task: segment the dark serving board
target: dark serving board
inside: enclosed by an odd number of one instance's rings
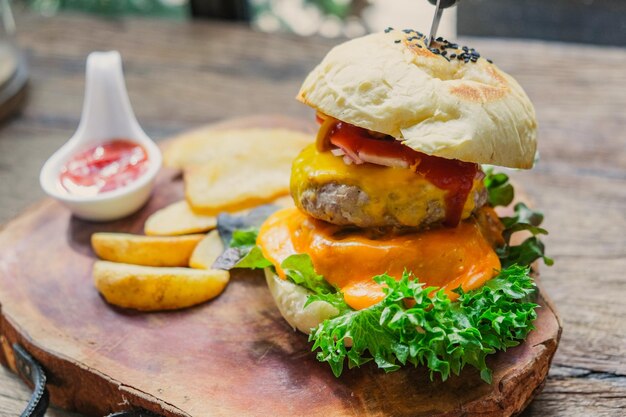
[[[335,378],[327,365],[317,362],[305,335],[294,332],[280,316],[260,273],[235,273],[224,293],[217,299],[194,308],[175,312],[143,314],[117,309],[105,303],[92,284],[91,268],[95,258],[89,243],[91,234],[97,231],[142,232],[144,221],[149,214],[183,196],[182,183],[177,173],[164,171],[150,201],[139,213],[119,221],[101,224],[77,220],[55,201],[45,200],[5,226],[0,233],[0,361],[15,371],[12,343],[19,342],[41,363],[49,375],[49,389],[53,404],[95,416],[140,407],[168,416],[503,416],[518,414],[541,389],[562,331],[557,315],[545,296],[541,296],[535,330],[522,345],[491,357],[488,362],[494,371],[494,382],[490,386],[481,381],[477,372],[469,369],[445,382],[430,382],[425,369],[407,369],[388,375],[370,366],[346,372],[339,380]],[[294,121],[278,118],[241,119],[221,126],[294,125]]]

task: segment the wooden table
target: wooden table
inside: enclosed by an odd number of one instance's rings
[[[621,416],[626,412],[626,186],[626,49],[605,48],[538,42],[468,39],[463,42],[472,45],[516,77],[534,101],[539,119],[541,163],[531,172],[514,173],[515,180],[522,182],[546,216],[546,228],[552,233],[545,241],[557,265],[543,270],[543,283],[560,312],[565,330],[545,388],[523,416]],[[42,197],[37,178],[41,163],[70,136],[78,123],[83,93],[84,60],[89,51],[116,49],[123,54],[130,97],[140,122],[152,137],[161,138],[191,127],[228,117],[271,112],[312,118],[312,112],[292,99],[302,79],[332,45],[331,41],[259,34],[242,27],[215,23],[188,23],[141,20],[105,21],[82,17],[58,17],[46,19],[30,15],[19,16],[19,42],[28,52],[32,69],[30,98],[23,114],[0,127],[0,223],[8,220]],[[19,415],[27,401],[28,390],[12,375],[0,367],[0,417]],[[52,410],[48,415],[67,416],[67,412]]]

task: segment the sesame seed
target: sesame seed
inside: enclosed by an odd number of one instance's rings
[[[383,31],[386,33],[388,33],[392,31],[393,29],[392,27],[388,27]]]
[[[493,61],[491,59],[487,59],[487,63],[488,62],[491,64],[493,64]]]
[[[427,44],[428,37],[421,33],[421,32],[409,29],[404,29],[401,31],[407,34],[411,34],[411,36],[405,38],[406,41],[411,42],[410,45],[421,49],[427,49],[433,54],[441,56],[449,62],[453,59],[467,63],[471,62],[476,63],[481,56],[479,52],[474,49],[467,46],[459,46],[459,44],[448,41],[441,36],[434,39],[438,43],[436,47],[429,47],[428,42]],[[417,42],[415,42],[424,39],[424,44]],[[448,56],[448,49],[453,49]],[[402,40],[396,40],[395,43],[400,43]],[[488,59],[487,59],[490,64],[494,62]],[[463,51],[459,52],[459,47]],[[392,30],[391,26],[388,30]]]
[[[397,44],[401,42],[401,40],[395,40],[395,41],[393,42]]]

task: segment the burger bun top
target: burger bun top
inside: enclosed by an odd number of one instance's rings
[[[354,39],[336,46],[308,76],[302,86],[297,98],[324,114],[363,128],[393,136],[416,151],[450,159],[517,168],[531,168],[535,159],[536,145],[536,124],[534,108],[525,92],[513,78],[471,49],[464,50],[446,41],[436,43],[437,53],[425,46],[425,37],[417,32],[390,30]]]

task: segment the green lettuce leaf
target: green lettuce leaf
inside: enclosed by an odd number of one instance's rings
[[[251,247],[256,245],[256,241],[259,231],[257,228],[250,228],[246,229],[240,229],[233,231],[232,238],[229,245],[232,248],[238,248]]]
[[[523,203],[517,203],[514,207],[514,217],[501,217],[500,220],[504,226],[503,237],[506,245],[496,250],[503,268],[515,265],[528,266],[538,259],[542,259],[547,266],[553,265],[554,261],[545,255],[545,244],[536,236],[549,234],[546,230],[540,227],[544,217],[542,213],[531,209]],[[488,193],[489,204],[493,206],[506,206],[512,202],[514,195],[514,190],[507,175],[502,173],[494,173],[493,168],[484,168],[485,174],[484,183]],[[518,245],[510,245],[511,238],[514,233],[524,231],[532,235]]]
[[[505,217],[499,218],[505,227],[503,234],[505,242],[505,246],[495,249],[500,258],[503,269],[513,265],[530,266],[536,259],[542,259],[547,266],[553,265],[554,261],[545,255],[545,247],[543,243],[537,236],[549,234],[546,230],[540,227],[543,220],[543,214],[537,211],[533,211],[523,203],[519,203],[514,206],[515,215],[511,217]],[[512,234],[522,231],[529,232],[531,236],[518,245],[510,245]]]
[[[554,263],[553,259],[545,256],[545,245],[536,237],[532,237],[527,239],[519,245],[511,246],[506,245],[506,246],[497,249],[496,251],[501,260],[502,267],[505,268],[512,265],[531,265],[536,260],[541,258],[547,266],[552,266]]]
[[[500,272],[498,276],[477,290],[465,292],[458,289],[459,299],[453,303],[444,292],[431,287],[425,287],[407,272],[398,281],[387,275],[375,276],[376,281],[385,285],[386,296],[380,303],[363,310],[348,310],[336,317],[323,322],[309,335],[319,361],[328,362],[335,376],[341,375],[346,363],[350,369],[373,360],[379,368],[388,372],[397,370],[402,364],[425,365],[430,371],[431,380],[436,374],[444,381],[452,374],[458,374],[467,365],[477,368],[486,382],[491,382],[491,372],[485,362],[486,355],[518,345],[533,327],[532,323],[536,317],[535,304],[527,300],[536,290],[528,268],[513,266]],[[349,340],[353,343],[349,349],[344,343]]]
[[[315,272],[311,258],[308,254],[296,254],[288,257],[280,264],[288,279],[294,283],[302,286],[316,294],[324,294],[336,292],[336,290],[325,280],[323,276],[319,275]]]
[[[345,302],[342,294],[335,287],[330,284],[320,275],[315,272],[311,258],[308,254],[296,254],[288,257],[281,263],[281,267],[285,273],[287,279],[296,284],[304,287],[312,293],[308,298],[305,307],[315,301],[323,301],[331,304],[341,312],[350,309]]]
[[[549,233],[544,229],[539,227],[543,221],[543,214],[537,211],[534,211],[529,208],[523,203],[519,203],[514,206],[515,215],[511,217],[501,217],[500,220],[505,227],[505,230],[503,236],[506,242],[509,242],[512,234],[519,231],[529,231],[534,236],[541,234],[547,235]]]
[[[233,268],[261,269],[272,266],[272,263],[263,256],[261,249],[257,246],[252,246],[254,247],[249,248],[246,254],[235,264]]]
[[[229,248],[225,253],[229,252],[229,257],[237,261],[230,268],[262,269],[273,265],[264,257],[260,248],[256,245],[256,241],[258,234],[258,228],[250,228],[246,229],[233,230],[232,238],[229,244]]]
[[[499,206],[507,206],[514,200],[514,187],[509,182],[509,177],[503,173],[495,173],[492,167],[484,168],[485,176],[484,183],[488,193],[488,201],[490,205],[494,207]]]

